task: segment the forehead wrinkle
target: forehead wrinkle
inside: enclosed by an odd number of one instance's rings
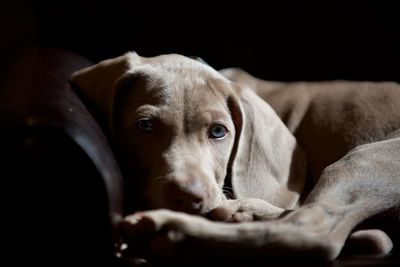
[[[193,99],[196,92],[196,88],[198,87],[195,80],[191,77],[194,80],[188,84],[192,85],[190,87],[188,86],[183,88],[184,93],[183,94],[183,118],[184,129],[185,133],[189,133],[193,122],[191,120],[193,116],[193,114],[198,114],[199,110],[199,106],[198,103],[194,103]],[[198,100],[200,99],[199,97]]]
[[[183,112],[183,120],[185,133],[193,132],[194,129],[198,129],[210,124],[211,123],[217,121],[222,122],[226,121],[229,117],[227,112],[226,103],[218,92],[211,87],[208,81],[204,83],[207,86],[202,85],[199,89],[196,85],[189,87],[185,88],[185,99],[186,103]],[[213,102],[209,101],[205,102],[205,100],[209,100],[209,95],[213,96],[212,100]],[[192,100],[198,95],[197,101]],[[214,103],[214,98],[217,98],[216,102]]]
[[[220,89],[216,88],[215,83],[217,82],[208,80],[207,83],[207,88],[211,89],[211,91],[215,96],[215,97],[221,106],[226,110],[227,110],[227,106],[226,101],[224,95],[224,94]]]
[[[214,105],[221,106],[223,110],[227,110],[224,94],[216,85],[224,81],[217,78],[218,73],[212,73],[210,66],[205,66],[201,63],[188,59],[179,57],[173,64],[168,60],[164,60],[153,62],[151,88],[151,93],[159,98],[163,102],[170,107],[171,115],[176,116],[177,112],[186,126],[190,121],[192,116],[199,113],[202,106],[212,101]],[[209,102],[210,98],[206,96],[213,96]],[[156,90],[164,88],[166,90]]]
[[[167,85],[165,81],[159,77],[155,78],[154,77],[149,87],[148,94],[155,98],[160,104],[164,104],[169,100],[171,96],[170,92],[167,91],[169,90],[163,90]]]
[[[191,113],[198,114],[200,110],[204,105],[208,105],[212,102],[211,104],[216,107],[220,106],[223,110],[227,111],[227,106],[223,92],[215,86],[216,82],[212,79],[208,79],[200,78],[200,80],[198,76],[193,76],[191,81],[185,86],[184,84],[182,89],[183,91],[182,98],[183,96],[183,111],[185,116],[191,115]],[[195,74],[194,72],[190,74]]]
[[[221,110],[213,108],[208,108],[201,111],[201,115],[200,118],[204,120],[207,120],[208,122],[215,121],[223,122],[224,120],[228,119],[228,117],[227,113]]]

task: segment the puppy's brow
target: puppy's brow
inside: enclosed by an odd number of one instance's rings
[[[223,121],[227,119],[228,119],[227,113],[220,110],[210,109],[212,110],[204,110],[202,113],[202,117],[205,118],[209,119],[212,121]]]
[[[124,116],[124,121],[123,123],[124,127],[129,127],[134,123],[140,118],[152,118],[157,117],[160,111],[161,110],[157,107],[152,105],[145,104],[138,107],[135,111],[136,112],[127,112]]]
[[[160,112],[160,108],[152,105],[146,104],[147,105],[143,105],[137,108],[135,113],[136,117],[154,117]]]

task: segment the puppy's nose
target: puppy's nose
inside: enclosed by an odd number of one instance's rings
[[[190,194],[188,194],[184,192],[179,195],[175,197],[174,203],[175,209],[181,211],[193,214],[199,213],[202,210],[203,206],[203,200],[200,198]]]
[[[199,192],[196,192],[187,188],[182,188],[178,186],[172,186],[172,190],[170,190],[170,196],[166,195],[170,200],[170,208],[174,210],[180,211],[192,214],[197,214],[201,212],[203,208],[204,204],[204,199]]]

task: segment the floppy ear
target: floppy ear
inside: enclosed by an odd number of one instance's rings
[[[101,118],[106,120],[107,125],[112,129],[113,119],[114,104],[116,100],[118,92],[129,79],[134,76],[133,69],[141,63],[141,57],[135,53],[129,52],[119,57],[102,61],[99,63],[90,67],[74,72],[71,78],[72,83],[76,85],[83,96],[90,103]]]
[[[273,110],[264,100],[259,97],[249,88],[243,86],[237,90],[237,96],[231,98],[228,102],[236,130],[235,142],[230,160],[231,180],[233,191],[237,198],[258,198],[263,199],[276,206],[287,209],[292,208],[297,202],[303,189],[305,176],[305,164],[303,155],[299,146],[298,146],[295,138]]]

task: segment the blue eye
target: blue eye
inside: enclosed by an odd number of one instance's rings
[[[137,121],[136,125],[139,130],[143,132],[148,133],[152,131],[153,129],[153,124],[151,120],[147,119],[141,119]]]
[[[228,129],[223,125],[220,124],[216,124],[212,126],[209,133],[209,137],[211,138],[218,139],[222,138],[226,136],[228,132]]]

